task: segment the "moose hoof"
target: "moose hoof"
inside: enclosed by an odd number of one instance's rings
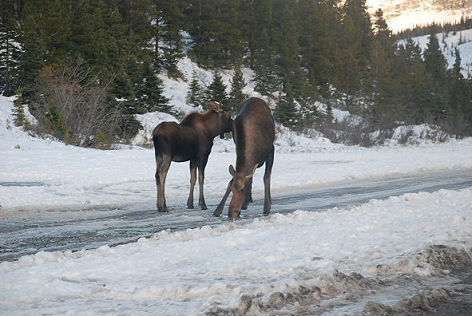
[[[194,209],[194,208],[193,204],[187,204],[187,209]]]
[[[213,212],[213,216],[217,217],[221,216],[222,212],[222,209],[218,208]]]
[[[158,212],[169,212],[167,208],[165,207],[158,207]]]
[[[201,205],[201,210],[207,210],[207,206],[205,205]]]

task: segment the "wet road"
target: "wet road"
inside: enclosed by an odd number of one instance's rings
[[[209,199],[209,211],[184,210],[184,204],[168,213],[159,213],[152,209],[146,210],[134,208],[125,209],[101,210],[90,212],[91,216],[80,218],[56,218],[36,220],[5,220],[0,223],[0,261],[13,261],[24,255],[33,254],[40,251],[76,250],[96,248],[105,245],[115,245],[130,242],[166,229],[177,230],[199,227],[206,225],[213,226],[225,221],[226,217],[216,218],[212,216],[212,212],[218,201]],[[308,211],[323,211],[330,208],[359,205],[373,199],[383,199],[408,193],[436,191],[440,189],[456,190],[472,186],[472,169],[413,174],[406,176],[351,181],[319,186],[273,190],[273,204],[271,213],[288,213],[300,209]],[[243,215],[243,221],[247,221],[255,217],[261,216],[263,201],[259,193],[254,195],[256,200]]]

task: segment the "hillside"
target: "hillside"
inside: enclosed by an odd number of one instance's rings
[[[424,1],[420,0],[367,0],[367,6],[371,15],[379,8],[383,9],[385,18],[390,28],[395,32],[410,28],[417,26],[422,26],[430,24],[434,22],[439,24],[459,22],[462,17],[472,17],[472,0],[428,0]]]
[[[459,51],[461,59],[462,75],[467,78],[472,75],[472,29],[470,29],[461,31],[444,33],[438,33],[437,36],[443,54],[447,61],[448,68],[452,68],[455,61],[455,49],[456,47]],[[429,34],[424,36],[414,37],[412,41],[416,42],[423,51],[426,49],[429,38]],[[406,41],[402,40],[398,43],[404,45]]]

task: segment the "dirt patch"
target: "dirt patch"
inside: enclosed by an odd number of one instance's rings
[[[435,245],[427,248],[413,256],[409,259],[390,266],[385,265],[378,268],[378,275],[367,277],[355,272],[347,274],[336,270],[332,273],[300,281],[298,286],[287,287],[285,291],[276,291],[268,293],[244,294],[230,306],[214,303],[203,314],[211,316],[246,315],[329,315],[335,312],[340,315],[371,316],[375,315],[392,316],[444,316],[449,315],[453,316],[468,315],[460,312],[472,310],[472,298],[468,300],[460,298],[472,292],[472,288],[470,284],[472,280],[472,262],[470,249],[463,249],[441,245]],[[451,272],[462,276],[455,284],[442,282],[441,276],[450,280],[458,280],[451,276]],[[389,304],[379,301],[379,297],[388,298],[392,291],[397,291],[396,297],[388,300],[394,303]],[[448,307],[459,302],[457,314],[453,314]],[[417,273],[417,267],[432,272],[427,274]],[[447,313],[441,314],[442,309]]]

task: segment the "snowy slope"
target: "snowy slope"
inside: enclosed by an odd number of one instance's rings
[[[211,84],[213,77],[213,73],[200,67],[196,63],[191,61],[187,56],[178,61],[177,67],[183,75],[185,80],[170,78],[164,75],[159,76],[163,80],[164,90],[164,95],[170,100],[169,103],[173,108],[177,112],[182,116],[194,111],[205,111],[201,108],[186,104],[186,96],[192,77],[193,71],[196,71],[197,76],[205,87]],[[294,151],[301,152],[308,152],[317,151],[321,148],[325,149],[329,147],[338,147],[341,145],[333,144],[327,139],[318,133],[316,137],[312,138],[292,132],[282,126],[277,126],[277,134],[276,149],[280,152]],[[151,145],[153,128],[163,121],[178,121],[178,119],[168,114],[155,112],[136,116],[143,126],[143,127],[132,141],[132,144],[140,146],[145,145]],[[273,109],[274,105],[270,99],[254,91],[254,85],[252,81],[253,75],[252,70],[243,67],[242,71],[247,86],[242,91],[249,96],[262,97]],[[215,141],[216,145],[214,150],[225,152],[231,151],[235,148],[232,140],[220,140],[218,137]],[[227,89],[230,89],[233,72],[232,70],[224,70],[220,73]],[[339,122],[348,118],[350,114],[346,111],[342,111],[337,109],[333,109],[333,114]],[[318,108],[322,111],[326,111],[326,106],[318,102]]]
[[[201,111],[201,108],[196,108],[191,105],[186,105],[186,96],[193,72],[195,70],[198,78],[205,88],[210,85],[213,79],[213,72],[200,67],[195,63],[191,61],[189,57],[185,56],[177,62],[177,67],[184,77],[184,80],[170,78],[164,75],[160,75],[160,77],[163,81],[164,89],[164,95],[170,99],[169,103],[175,110],[185,114],[194,111]],[[245,81],[247,85],[243,92],[252,96],[261,96],[260,94],[254,91],[254,86],[251,80],[253,76],[253,71],[247,68],[243,68],[242,70]],[[222,70],[220,74],[224,83],[227,87],[227,94],[231,86],[231,79],[233,75],[233,70]]]
[[[367,0],[368,12],[373,15],[377,9],[381,8],[384,12],[384,16],[391,30],[396,32],[417,26],[424,26],[434,22],[438,24],[459,22],[462,17],[472,17],[472,0],[455,0],[449,1],[427,0]]]
[[[462,73],[465,77],[472,76],[472,29],[463,30],[455,32],[441,33],[436,34],[441,48],[449,66],[451,69],[455,61],[455,48],[458,48],[460,54],[461,60]],[[420,47],[424,51],[427,47],[429,40],[429,34],[424,36],[421,36],[412,38]],[[405,44],[405,39],[398,42],[401,46]]]

